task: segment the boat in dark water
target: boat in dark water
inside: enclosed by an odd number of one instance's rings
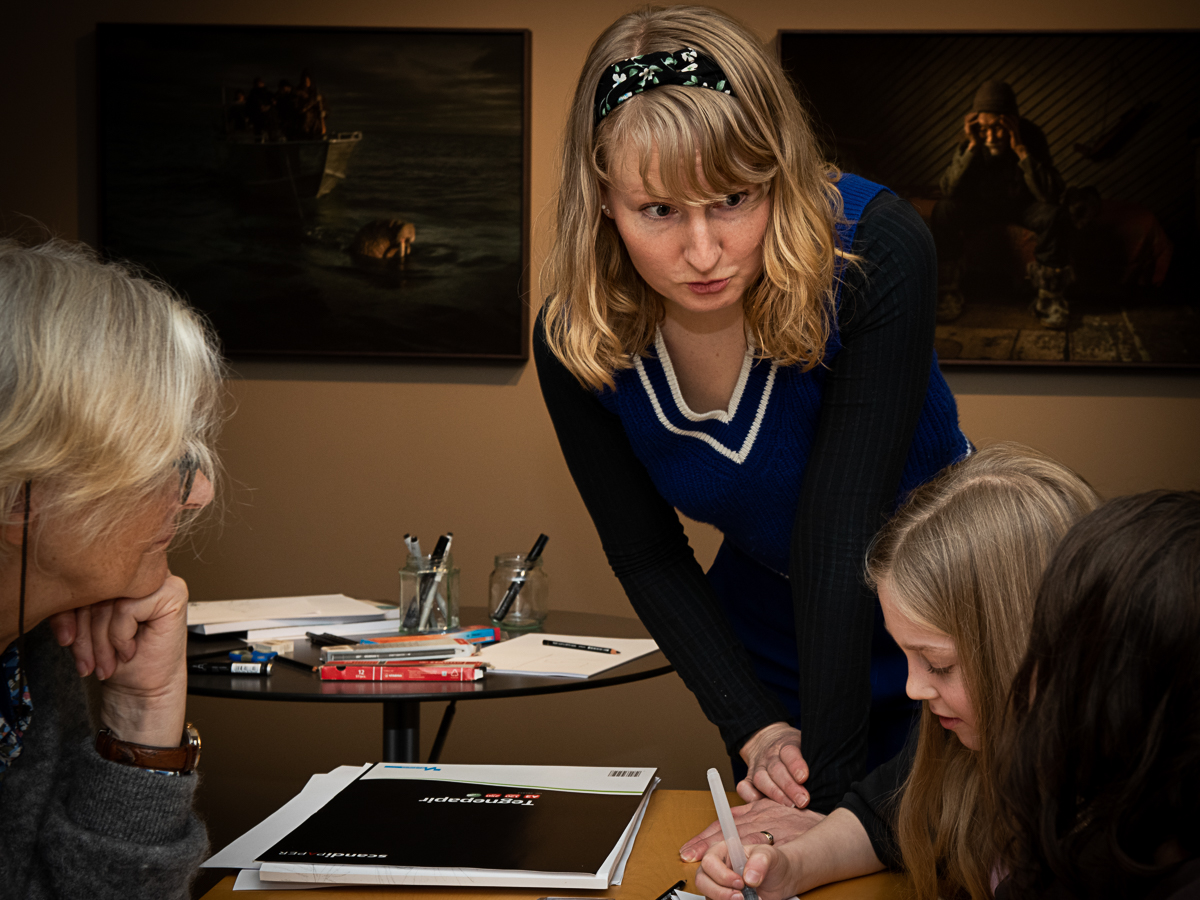
[[[349,161],[362,137],[362,132],[335,132],[318,139],[268,141],[258,140],[252,135],[229,135],[219,142],[223,166],[228,176],[255,193],[284,198],[313,199],[329,194],[345,178]]]

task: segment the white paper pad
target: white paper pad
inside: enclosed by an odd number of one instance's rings
[[[384,611],[374,604],[336,594],[289,597],[218,601],[188,602],[188,626],[190,630],[205,634],[214,634],[303,624],[309,622],[314,624],[320,620],[350,622],[383,619]]]
[[[509,674],[533,674],[587,678],[651,653],[658,649],[654,639],[624,639],[536,633],[530,633],[483,648],[477,658],[494,665],[493,672]],[[602,646],[619,650],[618,655],[542,645],[543,640],[553,640],[593,646]]]
[[[656,776],[650,786],[634,818],[632,831],[629,835],[622,854],[618,860],[611,883],[618,885],[622,883],[626,865],[630,856],[647,809],[650,796],[662,780]]]
[[[233,891],[284,890],[303,890],[334,887],[334,885],[326,884],[273,882],[263,880],[258,869],[243,869],[238,873],[233,887]]]

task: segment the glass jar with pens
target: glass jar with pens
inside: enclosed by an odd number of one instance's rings
[[[400,632],[407,634],[442,632],[459,627],[459,569],[454,566],[449,547],[451,535],[447,534],[440,539],[432,554],[424,555],[414,552],[410,545],[406,565],[400,571],[399,607],[402,612]]]
[[[548,576],[542,566],[541,552],[548,538],[542,534],[528,554],[512,553],[500,554],[495,557],[495,567],[489,578],[489,606],[492,622],[506,631],[532,630],[539,627],[548,614]]]

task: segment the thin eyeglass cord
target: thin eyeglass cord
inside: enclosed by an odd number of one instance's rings
[[[21,555],[21,565],[19,599],[18,666],[19,688],[19,697],[23,698],[27,689],[26,672],[26,658],[24,638],[24,623],[26,588],[27,556],[27,550],[31,499],[31,481],[27,480],[24,485],[24,510]]]

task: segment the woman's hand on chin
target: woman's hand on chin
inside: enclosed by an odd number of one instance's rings
[[[159,747],[178,747],[184,727],[187,682],[186,663],[186,629],[188,590],[183,579],[169,575],[160,587],[146,597],[110,600],[58,614],[50,621],[60,645],[71,647],[80,676],[94,672],[102,684],[101,720],[119,740]]]
[[[749,738],[739,752],[747,765],[748,775],[737,786],[737,793],[748,803],[765,797],[786,806],[805,807],[809,801],[809,794],[802,784],[808,777],[808,767],[801,753],[801,731],[783,722],[777,722],[765,727]]]

